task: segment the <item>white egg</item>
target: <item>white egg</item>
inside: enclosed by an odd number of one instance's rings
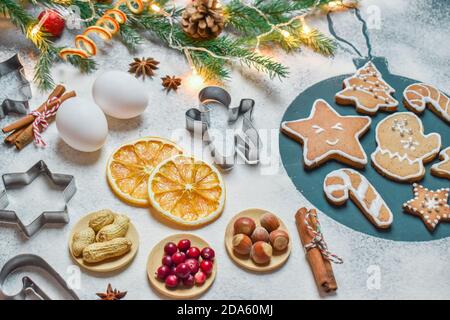
[[[68,145],[77,150],[85,152],[92,152],[101,148],[105,143],[108,132],[108,126],[106,118],[101,109],[93,102],[78,97],[74,97],[64,102],[58,109],[55,120],[57,129],[61,137]]]
[[[148,95],[145,86],[137,79],[128,73],[120,71],[107,71],[99,76],[94,82],[92,95],[95,101],[106,114],[115,118],[124,119],[129,119],[138,116],[144,112],[148,104]]]

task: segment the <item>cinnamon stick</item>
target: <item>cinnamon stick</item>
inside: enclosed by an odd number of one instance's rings
[[[337,290],[337,284],[330,261],[329,261],[323,257],[320,251],[316,246],[306,251],[306,256],[312,270],[317,287],[327,292],[331,292]],[[305,221],[306,216],[309,210],[305,208],[300,208],[295,215],[296,224],[303,246],[309,244],[314,238],[307,228]],[[316,220],[310,216],[308,222],[312,228],[316,228]],[[316,212],[312,208],[311,211]]]
[[[29,114],[25,116],[10,124],[6,126],[1,130],[5,133],[6,133],[23,128],[27,126],[33,122],[35,117],[33,115]],[[66,89],[63,85],[57,85],[53,91],[51,93],[46,101],[39,106],[36,110],[39,112],[43,112],[45,109],[48,100],[54,97],[58,97],[59,98],[64,93]],[[51,104],[49,106],[53,107],[51,105]]]
[[[32,123],[25,128],[23,130],[16,138],[13,143],[15,144],[16,148],[20,150],[31,142],[33,141],[34,136]],[[59,99],[61,104],[68,99],[76,96],[76,95],[75,91],[69,91],[71,92],[64,93]],[[55,117],[51,117],[46,120],[50,123],[54,120]],[[49,104],[49,108],[53,107],[53,103]]]
[[[17,138],[25,129],[26,128],[20,128],[22,129],[18,129],[13,132],[4,139],[4,142],[8,144],[13,144],[14,142]]]

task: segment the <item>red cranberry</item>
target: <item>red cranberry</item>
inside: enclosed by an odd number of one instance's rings
[[[176,251],[177,253],[177,248],[176,244],[172,242],[168,242],[164,247],[164,251],[166,255],[173,255]]]
[[[174,288],[178,285],[178,281],[179,281],[177,276],[175,275],[170,275],[166,277],[165,282],[166,286],[170,288]]]
[[[183,278],[183,283],[185,286],[190,287],[194,285],[195,283],[195,279],[193,275],[191,274],[189,274],[184,280]]]
[[[202,258],[208,260],[213,260],[215,256],[215,253],[213,249],[208,247],[202,249],[201,254]]]
[[[191,244],[190,240],[187,239],[183,239],[178,242],[178,250],[182,251],[183,252],[187,251],[190,248]]]
[[[162,259],[162,264],[167,266],[170,267],[172,266],[173,262],[171,256],[164,256]]]
[[[200,269],[205,273],[208,275],[212,272],[213,266],[213,262],[212,262],[209,260],[203,260],[200,264]]]
[[[170,274],[168,275],[176,275],[176,266],[174,265],[173,264],[170,268]]]
[[[180,278],[184,279],[185,278],[190,274],[191,270],[189,266],[185,263],[180,263],[176,268],[176,275]]]
[[[159,267],[156,272],[156,277],[160,280],[165,280],[167,276],[169,276],[171,272],[171,268],[165,265],[163,265]]]
[[[200,255],[200,250],[196,247],[190,247],[187,251],[186,253],[189,258],[191,258],[198,259],[198,258]]]
[[[206,274],[204,273],[205,272],[199,271],[195,274],[194,279],[195,277],[195,284],[198,285],[203,285],[203,284],[206,280]]]
[[[185,261],[185,265],[186,264],[189,266],[191,274],[194,274],[198,272],[199,268],[199,264],[198,260],[190,258]]]
[[[184,252],[177,252],[173,254],[171,258],[172,258],[172,261],[176,266],[182,263],[186,260],[186,256]]]

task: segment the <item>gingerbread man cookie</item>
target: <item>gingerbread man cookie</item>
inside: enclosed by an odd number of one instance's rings
[[[389,116],[379,122],[376,128],[376,141],[378,146],[371,156],[373,165],[379,173],[393,180],[403,182],[413,182],[421,180],[425,174],[424,164],[434,159],[439,152],[441,145],[441,138],[439,134],[433,133],[425,135],[423,126],[421,121],[414,113],[408,112],[400,112]]]
[[[364,167],[367,163],[367,157],[358,139],[369,129],[371,122],[370,117],[360,116],[341,116],[325,101],[321,99],[315,101],[309,118],[283,122],[280,130],[293,139],[302,143],[304,148],[303,153],[305,167],[309,169],[314,168],[332,159],[339,161],[345,164],[359,168]]]
[[[450,147],[447,147],[447,148],[441,151],[439,155],[440,160],[442,160],[441,162],[434,164],[431,168],[431,173],[436,176],[439,177],[445,178],[450,180]]]
[[[448,123],[450,123],[450,98],[443,93],[435,87],[427,84],[420,83],[416,83],[407,87],[404,91],[404,103],[405,107],[416,113],[421,113],[428,107],[436,114]]]
[[[393,221],[393,214],[378,192],[362,174],[352,169],[345,168],[333,171],[325,177],[323,187],[327,200],[336,205],[343,205],[350,197],[353,201],[369,220],[378,228],[384,229],[389,228]]]
[[[337,93],[335,96],[336,103],[343,105],[354,105],[358,112],[370,115],[375,115],[379,110],[386,111],[397,111],[398,101],[391,95],[396,92],[391,86],[384,81],[381,74],[372,62],[367,62],[362,68],[358,69],[354,75],[344,80],[343,86],[343,90]]]
[[[450,221],[450,209],[448,204],[449,188],[443,188],[435,191],[429,190],[418,184],[414,183],[413,186],[414,198],[403,204],[404,211],[410,214],[415,215],[421,218],[426,226],[430,231],[434,231],[434,230],[440,221]]]

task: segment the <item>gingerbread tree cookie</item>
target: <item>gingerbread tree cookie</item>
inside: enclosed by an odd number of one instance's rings
[[[354,105],[358,112],[370,115],[375,115],[379,110],[386,111],[397,111],[398,101],[391,95],[396,91],[383,79],[381,74],[372,62],[368,61],[362,68],[358,69],[354,75],[344,80],[343,85],[343,90],[337,93],[335,96],[336,103],[343,105]]]
[[[377,148],[371,155],[373,165],[378,172],[392,180],[404,182],[415,182],[421,180],[425,174],[425,170],[424,163],[428,163],[436,157],[441,147],[441,136],[437,133],[432,133],[425,135],[422,122],[413,112],[399,112],[385,118],[379,122],[376,128],[376,136]]]
[[[442,161],[433,165],[431,168],[431,173],[436,176],[448,179],[450,180],[450,147],[447,147],[447,148],[441,151],[439,157]]]
[[[448,204],[449,188],[444,188],[433,191],[426,188],[418,184],[414,183],[413,186],[414,198],[403,204],[404,212],[420,217],[423,221],[425,225],[430,231],[434,231],[434,230],[440,221],[450,221],[450,209]]]
[[[371,122],[371,118],[364,116],[341,116],[325,101],[320,99],[315,101],[309,118],[283,122],[281,126],[282,132],[297,141],[303,144],[304,166],[309,169],[314,168],[332,159],[357,168],[363,168],[367,163],[367,157],[358,139],[369,129]]]

